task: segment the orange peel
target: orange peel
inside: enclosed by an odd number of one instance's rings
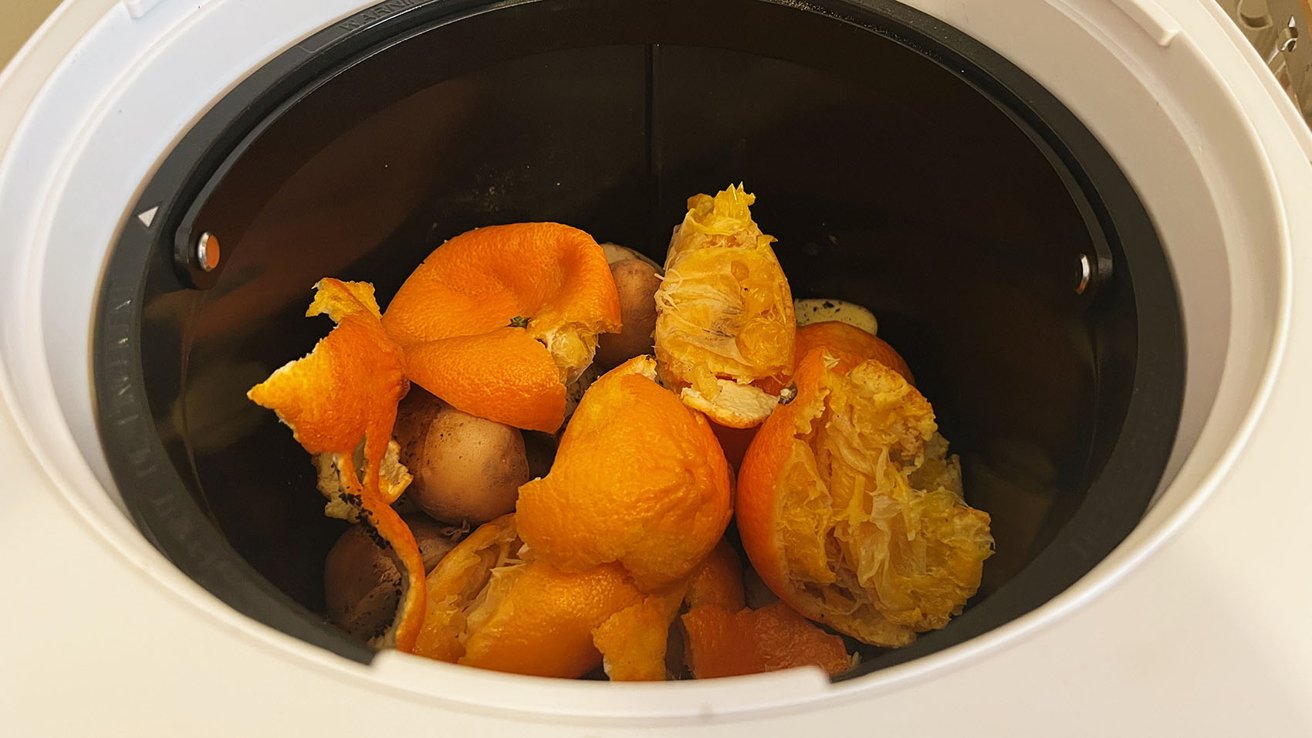
[[[555,223],[519,223],[479,228],[454,237],[434,250],[403,284],[381,319],[386,330],[405,350],[408,376],[417,384],[464,412],[524,429],[554,432],[565,418],[565,386],[578,377],[593,359],[598,334],[620,330],[620,299],[604,251],[585,231]]]
[[[776,603],[761,609],[733,611],[717,605],[704,605],[690,609],[681,619],[686,633],[687,663],[694,677],[699,679],[753,674],[805,666],[816,666],[833,676],[848,670],[854,663],[841,637],[825,632],[782,603]]]
[[[839,372],[846,372],[864,361],[875,360],[894,370],[910,384],[915,385],[914,378],[905,360],[893,347],[873,334],[845,322],[833,321],[810,323],[798,329],[796,341],[797,358],[802,359],[814,349],[824,349],[838,362],[834,369]]]
[[[294,438],[310,453],[328,457],[337,471],[335,485],[320,483],[329,500],[325,513],[366,525],[391,547],[405,569],[405,590],[394,625],[379,641],[379,646],[394,642],[398,650],[411,651],[424,616],[424,565],[412,531],[389,505],[403,489],[407,476],[396,461],[386,463],[397,406],[409,386],[404,374],[402,352],[384,332],[371,285],[326,278],[316,284],[316,293],[306,317],[326,314],[337,324],[306,357],[286,364],[248,392],[248,399],[273,411],[292,430]],[[363,446],[363,469],[356,469],[355,451]]]
[[[735,612],[746,607],[742,564],[738,554],[727,540],[722,539],[712,552],[694,571],[689,578],[684,599],[689,609],[712,604]]]
[[[724,426],[743,428],[759,425],[772,411],[776,399],[754,384],[769,379],[784,381],[792,369],[796,326],[790,287],[771,245],[774,239],[764,234],[749,213],[755,198],[740,186],[725,189],[713,197],[702,194],[689,199],[686,217],[674,233],[665,262],[665,276],[656,296],[655,352],[663,380],[687,402]]]
[[[978,589],[984,560],[993,553],[988,514],[967,506],[961,494],[959,465],[938,433],[931,405],[901,375],[878,361],[866,360],[847,370],[823,348],[806,354],[795,375],[797,399],[776,411],[760,428],[740,468],[736,514],[743,545],[761,578],[778,596],[805,616],[872,645],[892,647],[907,645],[921,632],[944,627]]]
[[[526,552],[516,530],[516,516],[512,513],[482,525],[443,558],[427,579],[428,608],[415,652],[420,655],[479,668],[530,675],[577,679],[601,665],[602,657],[593,642],[593,632],[616,613],[641,602],[643,598],[619,565],[606,565],[576,573],[564,573]]]
[[[666,656],[670,627],[677,615],[684,596],[684,585],[676,584],[656,593],[645,596],[642,601],[615,613],[593,631],[593,642],[602,655],[604,671],[612,681],[660,681],[667,677]]]
[[[580,571],[615,561],[623,566],[645,592],[682,580],[717,545],[731,517],[731,483],[728,465],[707,420],[655,382],[656,369],[651,357],[637,357],[602,376],[587,390],[562,438],[550,473],[521,487],[517,507],[520,534],[536,555],[564,571]]]

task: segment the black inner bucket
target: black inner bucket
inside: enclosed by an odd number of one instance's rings
[[[560,220],[660,258],[689,195],[741,181],[758,196],[756,219],[772,235],[796,296],[855,300],[878,314],[881,334],[905,355],[964,466],[968,501],[992,514],[997,548],[973,605],[948,627],[899,652],[868,651],[860,674],[943,648],[1009,621],[1053,597],[1089,570],[1135,527],[1159,481],[1178,423],[1184,374],[1180,311],[1161,245],[1132,187],[1096,140],[1055,98],[999,56],[955,30],[895,3],[874,0],[801,3],[764,0],[551,0],[487,3],[393,0],[326,30],[276,59],[219,102],[163,163],[132,215],[160,207],[151,222],[130,216],[109,265],[98,314],[95,374],[102,436],[120,491],[142,530],[179,567],[235,608],[274,627],[361,661],[372,653],[323,622],[320,567],[342,524],[323,518],[309,459],[272,415],[245,400],[244,392],[278,366],[307,352],[331,324],[302,318],[314,281],[326,275],[373,281],[383,305],[408,273],[441,240],[480,225],[526,220]],[[223,245],[223,266],[208,275],[179,260],[206,231]],[[1081,259],[1093,278],[1078,294]]]

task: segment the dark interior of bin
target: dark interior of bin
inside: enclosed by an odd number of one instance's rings
[[[1133,528],[1157,485],[1176,428],[1183,374],[1178,308],[1160,244],[1131,187],[1098,143],[1052,96],[997,55],[951,29],[891,2],[780,3],[757,0],[544,1],[514,3],[412,3],[351,18],[283,55],[228,96],[188,135],[144,191],[139,212],[160,206],[152,222],[130,217],[107,274],[97,337],[97,384],[106,449],[125,499],[145,533],[182,568],[236,608],[283,630],[363,661],[370,653],[322,622],[321,562],[343,524],[323,518],[312,467],[285,427],[243,397],[247,388],[312,347],[331,323],[302,317],[315,281],[325,275],[374,282],[383,305],[418,261],[443,240],[475,226],[525,220],[561,221],[660,258],[689,196],[741,181],[757,195],[756,220],[773,236],[795,296],[855,300],[878,314],[881,335],[904,354],[964,465],[969,503],[991,512],[997,548],[979,594],[962,618],[903,652],[868,651],[864,672],[962,641],[1041,605],[1086,572]],[[213,276],[177,266],[175,256],[203,231],[219,237],[225,261]],[[1081,295],[1074,290],[1081,256],[1089,258],[1095,280]]]

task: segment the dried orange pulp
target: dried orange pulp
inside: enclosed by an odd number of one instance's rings
[[[836,370],[845,371],[866,360],[874,359],[893,369],[914,385],[914,379],[906,362],[891,345],[866,331],[846,323],[835,321],[824,321],[799,327],[796,334],[795,355],[799,360],[813,349],[824,348],[839,361]],[[736,469],[740,466],[747,449],[755,435],[757,428],[737,429],[716,424],[714,430],[731,465]],[[777,395],[785,390],[785,384],[774,377],[758,383],[767,392]]]
[[[564,571],[579,571],[616,561],[631,574],[639,587],[647,591],[681,580],[716,546],[731,517],[731,483],[727,463],[706,419],[657,383],[653,359],[643,356],[630,360],[599,378],[584,395],[563,435],[552,468],[546,476],[521,486],[517,506],[520,534],[538,556]]]
[[[796,325],[790,287],[770,244],[775,239],[762,233],[749,212],[755,198],[739,185],[717,193],[714,197],[702,194],[689,199],[686,217],[674,233],[665,261],[665,276],[656,296],[655,352],[663,380],[687,403],[726,427],[745,428],[757,425],[772,411],[777,399],[752,384],[761,380],[786,378],[793,366]]]
[[[372,285],[326,278],[320,281],[306,317],[326,314],[338,324],[306,357],[284,365],[248,392],[249,399],[273,411],[290,427],[296,440],[311,454],[329,454],[340,473],[340,491],[330,500],[325,512],[371,527],[392,547],[406,571],[405,592],[392,635],[399,650],[411,651],[424,613],[424,565],[413,533],[390,506],[405,485],[384,487],[380,481],[399,401],[408,390],[401,351],[382,330]],[[363,481],[353,462],[354,451],[363,444]]]
[[[864,361],[845,371],[825,349],[814,349],[802,359],[794,376],[797,388],[796,400],[779,408],[761,427],[740,468],[736,516],[743,544],[759,575],[778,596],[806,616],[863,641],[880,646],[903,646],[913,641],[917,632],[943,627],[978,588],[983,562],[993,551],[988,514],[971,508],[962,500],[960,467],[940,435],[929,403],[901,375],[877,361]]]
[[[818,666],[831,675],[842,673],[853,665],[841,637],[827,633],[802,617],[780,601],[758,610],[731,610],[718,605],[705,605],[691,609],[681,618],[687,637],[687,661],[693,676],[698,679],[752,674],[804,666]]]
[[[618,293],[604,251],[585,231],[555,223],[519,223],[474,229],[442,244],[407,278],[383,316],[383,327],[405,349],[407,374],[412,381],[464,412],[520,428],[553,432],[564,422],[566,386],[592,362],[598,334],[617,331],[621,325]]]
[[[482,525],[444,557],[427,579],[428,608],[415,652],[426,657],[482,668],[530,675],[577,678],[601,665],[601,654],[593,643],[592,633],[613,615],[644,600],[620,566],[607,564],[577,573],[563,573],[541,560],[532,559],[517,535],[514,513]]]

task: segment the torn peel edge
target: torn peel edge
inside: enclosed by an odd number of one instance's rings
[[[592,632],[594,645],[601,654],[603,670],[611,681],[661,681],[669,678],[666,667],[670,628],[678,616],[688,588],[688,577],[681,581],[645,596],[642,601],[614,613]]]
[[[380,545],[390,546],[406,573],[397,616],[380,641],[407,651],[412,648],[425,603],[420,595],[424,575],[423,562],[413,533],[390,506],[392,492],[398,496],[408,482],[403,466],[389,473],[385,492],[382,475],[393,442],[391,436],[398,402],[408,389],[400,348],[384,333],[372,284],[323,278],[318,282],[306,316],[328,315],[336,324],[305,357],[283,366],[247,392],[248,399],[273,411],[310,455],[329,454],[329,471],[336,470],[336,479],[325,479],[323,459],[317,457],[322,491],[328,499],[326,514],[362,523]],[[354,456],[361,449],[363,474],[359,473]]]
[[[781,396],[772,394],[754,385],[738,383],[728,379],[716,378],[714,396],[710,397],[692,386],[682,388],[679,395],[682,402],[688,407],[703,413],[718,424],[729,428],[742,429],[753,428],[764,422],[781,402]]]
[[[336,461],[349,491],[358,497],[358,522],[373,530],[391,549],[401,563],[405,572],[402,595],[397,614],[392,626],[370,645],[381,648],[393,645],[402,652],[413,652],[419,631],[423,624],[426,604],[425,571],[421,553],[413,533],[397,512],[377,495],[359,482],[353,460],[348,456],[339,456]]]

